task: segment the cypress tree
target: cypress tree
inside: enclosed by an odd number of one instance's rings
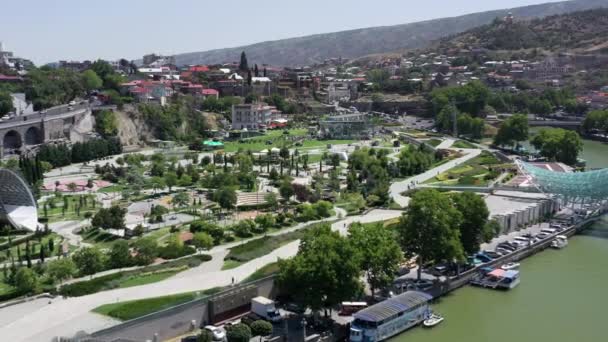
[[[259,65],[255,64],[254,69],[254,73],[255,77],[259,77],[259,71],[258,66]]]
[[[251,70],[248,70],[247,81],[248,86],[251,86],[252,84],[252,75]]]
[[[242,51],[240,60],[239,69],[239,70],[243,72],[249,70],[248,62],[247,59],[245,51]]]

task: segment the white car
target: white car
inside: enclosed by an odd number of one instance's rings
[[[73,106],[77,104],[76,103],[75,101],[71,101],[67,104],[69,104],[69,106]]]
[[[225,331],[221,328],[211,325],[207,325],[209,326],[205,326],[204,329],[210,332],[213,336],[213,340],[216,341],[222,341],[225,339],[226,335]]]

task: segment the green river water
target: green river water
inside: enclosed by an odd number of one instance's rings
[[[521,268],[521,284],[515,289],[505,292],[466,286],[441,299],[432,308],[445,317],[445,321],[432,329],[417,327],[394,338],[390,342],[447,342],[452,341],[475,342],[608,342],[608,296],[606,289],[608,282],[608,215],[590,228],[569,240],[569,246],[562,250],[546,250],[523,261]],[[608,144],[584,140],[585,148],[582,158],[586,159],[590,168],[608,167]]]

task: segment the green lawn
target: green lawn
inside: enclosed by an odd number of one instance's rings
[[[222,290],[221,288],[213,288],[208,290],[191,292],[179,294],[160,297],[150,298],[139,300],[114,303],[100,306],[91,311],[125,321],[133,319],[169,308],[181,304],[185,303],[211,295]]]
[[[268,131],[265,135],[244,139],[243,142],[237,141],[230,141],[225,143],[224,150],[226,152],[235,152],[241,149],[244,150],[249,150],[253,152],[259,152],[263,150],[274,148],[280,148],[284,146],[292,148],[300,148],[304,149],[326,147],[327,144],[347,144],[355,142],[354,140],[326,140],[306,139],[307,133],[308,133],[306,129],[291,129],[289,135],[283,134],[283,130],[278,130]],[[293,137],[304,139],[301,146],[296,147],[295,142],[291,140]],[[272,142],[272,144],[267,144],[268,140]]]
[[[32,263],[35,263],[39,258],[40,246],[44,246],[46,252],[45,257],[56,256],[58,252],[61,247],[62,237],[55,233],[50,233],[47,235],[41,236],[39,241],[38,237],[33,237],[29,242],[31,254]],[[2,253],[0,253],[0,262],[7,261],[7,250],[11,250],[8,253],[17,259],[18,253],[16,248],[20,248],[21,256],[24,261],[25,259],[25,254],[26,244],[27,243],[23,242],[18,245],[14,245],[8,249],[4,249]],[[53,251],[49,253],[48,249],[49,247],[49,240],[53,238]]]
[[[441,144],[442,140],[434,138],[426,141],[425,142],[430,145],[434,147],[439,146],[437,145]]]
[[[244,262],[233,260],[225,260],[223,265],[221,269],[224,270],[228,270],[236,268],[242,265]]]
[[[494,179],[500,174],[496,169],[501,167],[501,162],[489,152],[485,151],[480,155],[468,161],[464,164],[455,167],[437,176],[426,181],[425,184],[438,185],[476,186],[484,186]]]
[[[252,274],[248,277],[242,281],[242,283],[246,283],[261,279],[276,273],[279,271],[278,263],[277,262],[273,262],[273,263],[268,264],[257,270]]]
[[[39,205],[39,216],[48,218],[49,222],[76,220],[80,220],[84,219],[87,212],[92,214],[96,211],[95,196],[91,195],[64,195],[60,197],[54,197]],[[86,205],[84,202],[80,210],[79,215],[76,211],[76,207],[80,204],[80,198],[86,198]],[[67,208],[64,213],[63,209],[65,198],[67,198]],[[46,206],[46,212],[45,209],[45,204]]]
[[[113,185],[99,189],[97,192],[101,193],[105,193],[122,192],[127,187],[124,185],[118,184],[114,184],[116,185]]]
[[[476,149],[477,147],[469,142],[464,140],[457,140],[452,146],[452,148],[472,149]]]
[[[146,274],[142,275],[138,275],[128,278],[123,281],[120,281],[118,287],[123,288],[143,285],[153,283],[164,280],[184,270],[183,268],[182,270],[174,270],[160,273]]]

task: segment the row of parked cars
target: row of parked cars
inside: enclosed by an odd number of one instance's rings
[[[549,228],[541,229],[540,233],[536,234],[523,234],[509,241],[506,241],[498,244],[494,250],[486,250],[477,254],[475,257],[484,263],[511,253],[517,250],[534,244],[541,241],[545,240],[556,233],[563,231],[567,226],[560,223],[551,223]]]

